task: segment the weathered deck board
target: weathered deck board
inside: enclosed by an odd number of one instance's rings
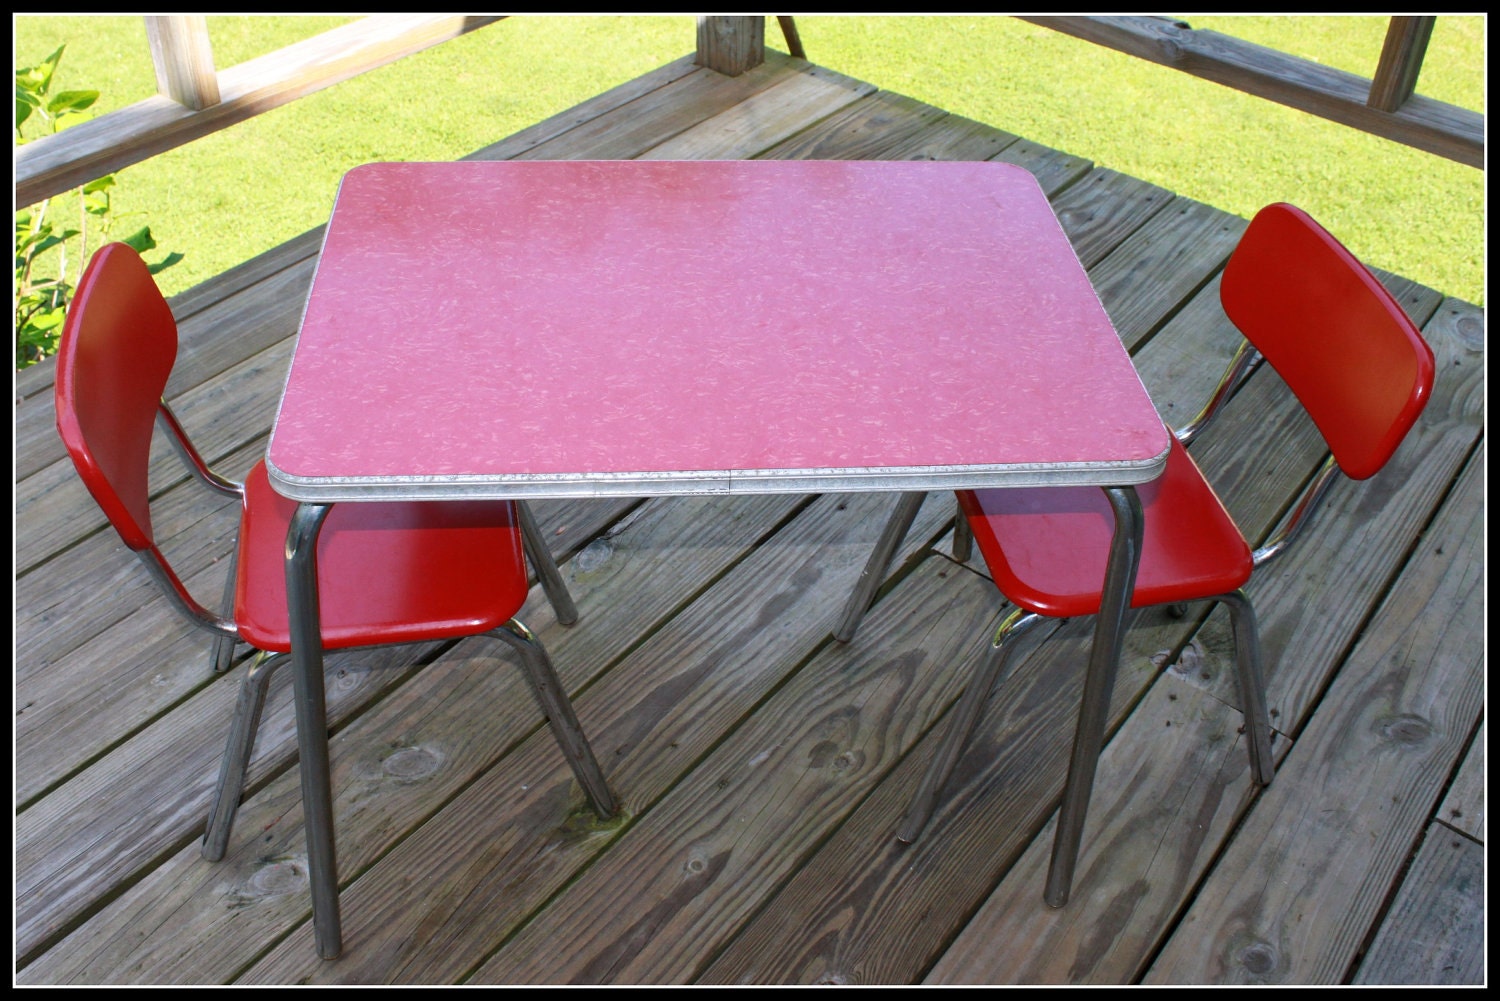
[[[1483,976],[1483,918],[1482,313],[1394,275],[1381,276],[1430,337],[1440,361],[1435,399],[1391,469],[1365,484],[1341,484],[1308,534],[1252,593],[1261,611],[1281,773],[1266,791],[1250,791],[1222,612],[1140,613],[1129,633],[1071,905],[1053,912],[1040,896],[1090,623],[1063,624],[1000,686],[923,839],[901,848],[892,831],[1002,603],[978,559],[963,568],[948,559],[952,497],[930,495],[854,642],[833,643],[830,630],[893,500],[865,495],[548,502],[536,507],[583,615],[560,628],[537,588],[522,615],[550,648],[625,811],[608,825],[594,821],[506,654],[478,641],[334,656],[329,689],[346,948],[338,962],[318,961],[312,947],[288,676],[276,680],[228,859],[204,863],[197,844],[242,662],[222,677],[207,670],[208,642],[172,617],[79,486],[52,429],[50,366],[17,378],[17,981],[22,984],[1109,983],[1477,983]],[[1245,221],[1087,161],[773,51],[761,67],[730,78],[679,60],[476,152],[469,159],[665,157],[1006,160],[1036,173],[1167,422],[1182,425],[1206,396],[1238,338],[1217,304],[1218,273]],[[185,347],[168,394],[209,456],[237,474],[261,455],[322,232],[319,227],[173,300]],[[1323,450],[1279,378],[1257,371],[1192,451],[1251,536],[1268,534]],[[195,586],[217,595],[234,517],[163,458],[156,481],[159,528]]]
[[[1479,625],[1483,619],[1480,462],[1474,462],[1461,480],[1442,514],[1426,532],[1408,572],[1352,652],[1287,759],[1145,977],[1144,983],[1200,983],[1301,984],[1340,983],[1353,965],[1392,884],[1437,805],[1483,708],[1484,658]]]
[[[1437,818],[1444,824],[1476,841],[1482,841],[1484,834],[1485,816],[1485,727],[1482,722],[1477,731],[1465,760],[1447,793]]]
[[[937,734],[933,733],[902,767],[903,777],[886,784],[805,867],[736,945],[720,957],[710,975],[716,983],[764,979],[774,982],[912,982],[921,977],[1047,817],[1060,795],[1077,701],[1088,623],[1075,623],[1060,629],[1040,652],[1019,665],[1002,690],[995,694],[945,797],[919,842],[909,847],[894,845],[892,835]],[[1114,700],[1117,716],[1136,700],[1155,672],[1154,654],[1183,645],[1193,625],[1148,612],[1130,633]],[[1245,494],[1255,486],[1261,503],[1237,513],[1246,529],[1269,529],[1314,463],[1312,457],[1274,477],[1245,470],[1223,488]],[[1006,941],[1024,946],[1027,955],[1048,953],[1047,947],[1031,948],[1050,916],[1040,900],[1042,881],[1014,871],[1007,880],[1020,882],[1015,901],[1032,918],[1027,936],[990,941],[985,951],[1004,954]],[[1235,470],[1220,469],[1225,449],[1205,450],[1199,460],[1217,483]],[[1100,908],[1080,904],[1062,911],[1062,918],[1101,914]],[[1221,420],[1229,422],[1248,409],[1236,399]],[[1080,893],[1090,872],[1086,853],[1079,874]],[[1151,830],[1150,819],[1130,814],[1139,829]],[[1100,788],[1133,788],[1101,780]],[[1109,839],[1106,831],[1085,837]],[[1197,354],[1184,344],[1180,355]],[[1106,925],[1118,930],[1118,917]]]
[[[1482,846],[1439,823],[1429,824],[1418,854],[1386,919],[1364,957],[1354,983],[1362,985],[1470,985],[1484,982],[1483,952],[1473,947],[1484,940],[1484,898],[1485,860]]]

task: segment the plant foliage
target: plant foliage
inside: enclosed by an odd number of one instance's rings
[[[115,238],[143,253],[157,246],[147,225],[121,236],[113,235],[111,191],[117,184],[112,174],[90,181],[78,189],[79,213],[77,227],[57,222],[51,217],[52,199],[16,211],[15,301],[16,305],[16,367],[24,368],[54,353],[74,285],[69,274],[80,273],[88,257],[91,236],[99,244]],[[89,109],[100,97],[97,90],[64,90],[52,93],[52,84],[66,45],[57,47],[41,64],[16,70],[16,145],[59,132],[89,117]],[[153,274],[173,265],[183,256],[176,252],[149,266]]]

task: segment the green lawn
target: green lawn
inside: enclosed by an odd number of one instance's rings
[[[1485,286],[1484,172],[1002,16],[802,16],[797,22],[808,56],[815,63],[1075,154],[1247,217],[1267,201],[1288,200],[1304,206],[1367,261],[1482,306]],[[695,28],[692,16],[524,16],[500,22],[119,172],[115,203],[122,225],[149,223],[162,249],[182,252],[185,259],[159,277],[171,295],[325,221],[341,173],[367,160],[457,158],[693,50]],[[155,84],[140,16],[14,16],[16,66],[32,65],[65,42],[59,86],[101,90],[100,110],[123,106],[155,93]],[[1193,26],[1220,30],[1369,76],[1378,58],[1385,17],[1221,17],[1191,17]],[[1483,112],[1486,20],[1483,16],[1440,16],[1418,92]],[[213,16],[208,18],[216,64],[225,68],[348,20],[321,16]],[[771,19],[767,41],[785,48]]]

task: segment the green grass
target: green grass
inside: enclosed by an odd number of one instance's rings
[[[1484,172],[1007,17],[802,16],[796,22],[809,57],[815,63],[1077,155],[1249,218],[1264,203],[1287,199],[1308,209],[1365,261],[1482,306],[1485,288]],[[159,277],[172,295],[325,221],[341,174],[362,161],[404,159],[456,159],[693,50],[692,17],[526,16],[515,17],[392,64],[119,172],[115,205],[122,224],[148,222],[162,249],[181,251],[185,259]],[[140,16],[15,16],[16,66],[34,64],[65,41],[59,85],[101,90],[101,111],[149,97],[156,89]],[[1190,17],[1193,26],[1221,31],[1369,76],[1378,60],[1385,17],[1219,17]],[[1418,92],[1465,107],[1484,111],[1486,18],[1442,15],[1430,46]],[[225,68],[348,20],[342,17],[213,16],[208,19],[216,65]],[[768,22],[768,44],[785,48],[773,20]]]

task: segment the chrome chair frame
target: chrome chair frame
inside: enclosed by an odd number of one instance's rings
[[[258,650],[241,685],[200,852],[209,862],[223,859],[243,790],[271,679],[289,655]],[[484,634],[505,642],[517,650],[529,690],[549,721],[591,803],[603,817],[615,813],[616,802],[587,747],[586,739],[544,648],[526,626],[514,618],[501,627]],[[138,551],[142,564],[189,622],[215,635],[212,657],[213,670],[221,674],[230,668],[240,634],[233,621],[204,607],[192,596],[154,548]],[[577,621],[577,608],[527,503],[515,501],[523,547],[560,624],[569,625]],[[216,473],[203,459],[168,403],[162,399],[158,407],[156,422],[179,459],[196,480],[216,493],[243,501],[245,485]],[[226,608],[234,601],[237,549],[231,555],[224,597]]]

